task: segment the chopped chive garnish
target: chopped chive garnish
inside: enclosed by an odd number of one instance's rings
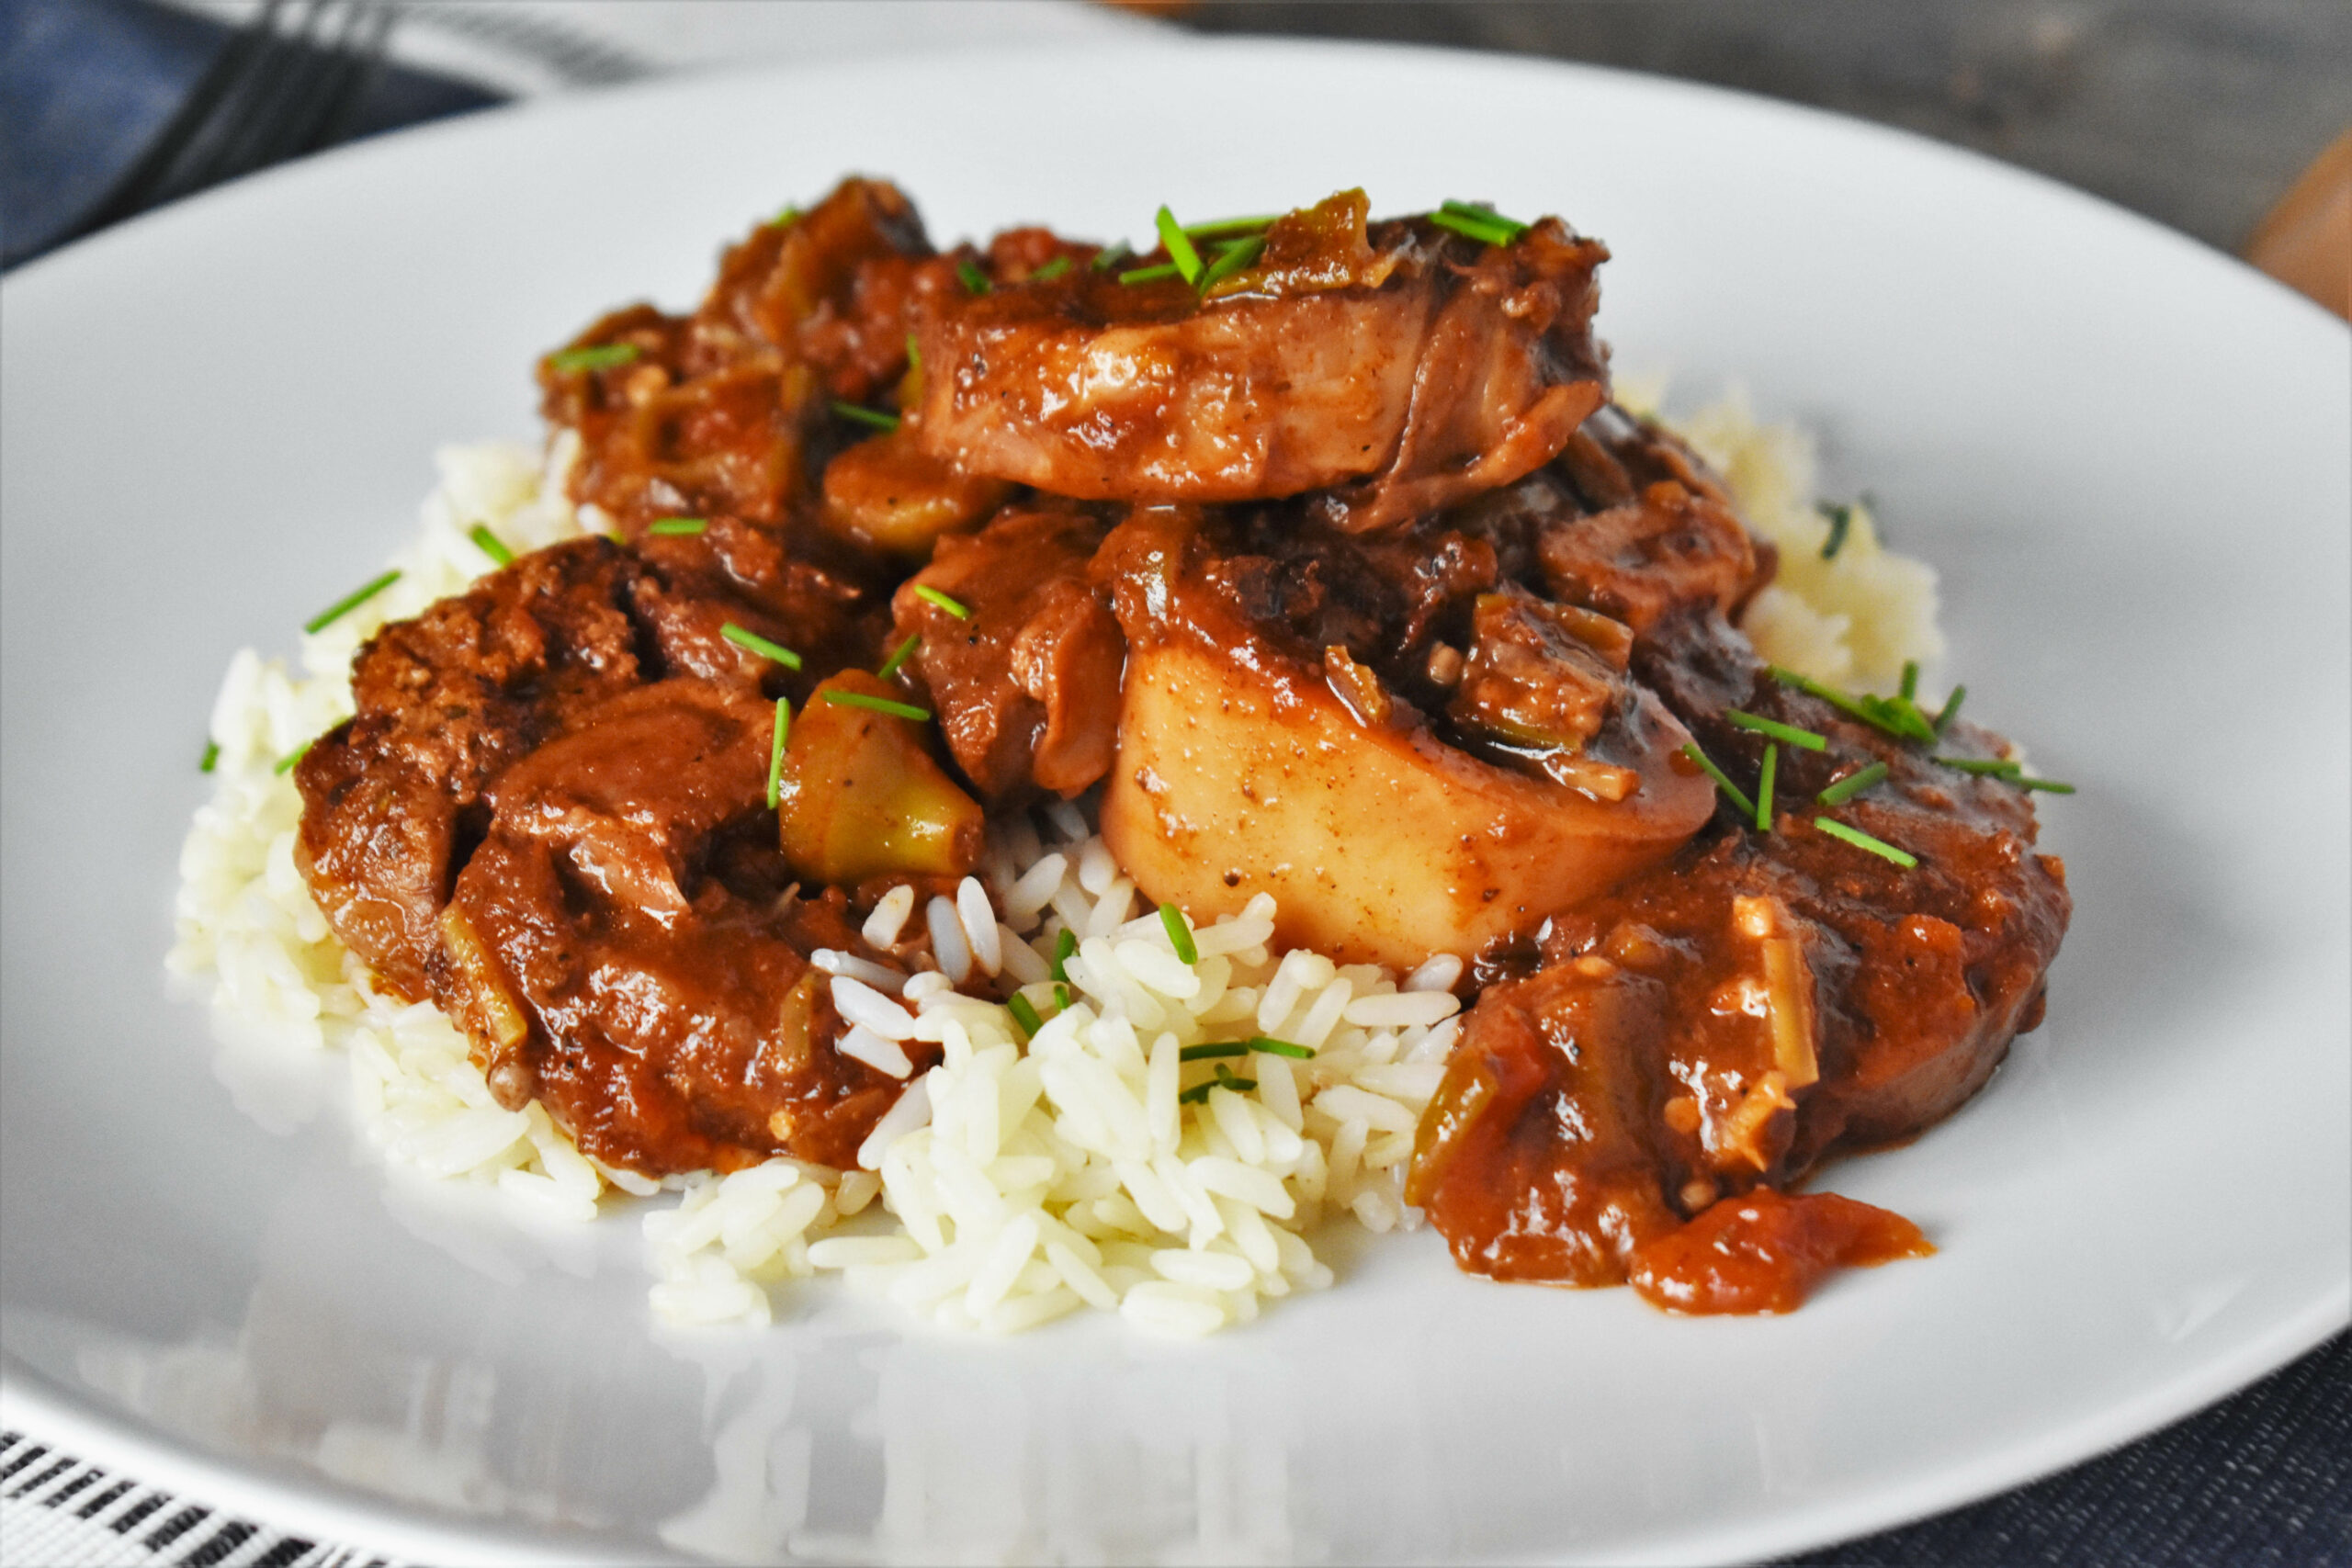
[[[1693,741],[1685,744],[1680,750],[1710,777],[1743,817],[1753,818],[1756,809],[1755,804]]]
[[[1056,256],[1030,275],[1030,281],[1050,281],[1065,275],[1070,270],[1072,264],[1070,257],[1065,254]]]
[[[917,596],[959,619],[969,619],[969,609],[952,596],[928,584],[918,584],[915,590]]]
[[[1250,1048],[1255,1052],[1297,1059],[1312,1059],[1317,1054],[1315,1049],[1293,1043],[1261,1035],[1252,1037],[1249,1043]]]
[[[1228,243],[1222,248],[1216,259],[1208,265],[1202,276],[1200,285],[1204,291],[1254,263],[1263,252],[1265,243],[1263,237],[1252,237]]]
[[[199,763],[199,772],[208,774],[216,771],[221,749],[217,742],[208,742]]]
[[[1447,200],[1438,211],[1429,214],[1429,221],[1439,227],[1492,245],[1508,245],[1527,229],[1527,225],[1504,217],[1484,205]]]
[[[802,658],[794,651],[758,635],[730,621],[722,625],[721,633],[723,637],[738,646],[782,665],[788,670],[797,671],[802,667]]]
[[[1057,982],[1054,988],[1057,1000],[1057,1010],[1067,1011],[1072,1004],[1072,996],[1068,984]]]
[[[1833,559],[1844,547],[1851,525],[1853,508],[1849,503],[1821,502],[1816,503],[1816,511],[1829,522],[1828,536],[1819,553],[1820,558],[1826,560]]]
[[[2075,786],[2064,782],[2030,776],[2021,776],[2013,780],[2019,787],[2030,791],[2038,790],[2056,794],[2069,795],[2076,793]]]
[[[1054,955],[1049,965],[1049,972],[1056,982],[1065,982],[1068,978],[1065,967],[1067,960],[1077,953],[1080,943],[1073,931],[1066,927],[1057,934]]]
[[[1817,829],[1905,868],[1917,867],[1917,857],[1870,834],[1838,822],[1827,817],[1815,817],[1813,824]]]
[[[1913,701],[1917,695],[1919,667],[1917,660],[1906,660],[1903,668],[1899,694],[1905,701]]]
[[[896,432],[901,425],[900,416],[866,408],[852,402],[836,400],[831,402],[831,409],[838,415],[885,432]]]
[[[1196,943],[1182,912],[1173,903],[1162,903],[1159,908],[1160,919],[1178,958],[1188,965],[1197,963],[1199,958]]]
[[[826,690],[821,694],[830,705],[855,707],[918,722],[929,720],[933,716],[929,710],[908,703],[852,691]]]
[[[885,662],[876,671],[877,678],[884,681],[891,679],[902,667],[921,640],[920,633],[910,635],[891,654]]]
[[[1760,772],[1757,798],[1756,825],[1758,831],[1768,832],[1771,831],[1773,799],[1777,773],[1778,743],[1769,741]]]
[[[316,615],[302,625],[305,633],[315,634],[387,588],[402,575],[397,568],[383,573]]]
[[[2013,779],[2022,774],[2022,763],[2009,760],[1957,758],[1937,755],[1931,761],[1973,774]]]
[[[1884,699],[1866,694],[1858,697],[1781,666],[1767,666],[1776,680],[1807,693],[1888,733],[1905,739],[1934,740],[1936,732],[1928,720],[1911,704],[1902,699]]]
[[[599,370],[616,367],[635,361],[642,354],[639,346],[633,343],[622,343],[591,345],[560,351],[548,355],[547,361],[550,368],[561,373]]]
[[[1965,697],[1967,689],[1964,685],[1955,685],[1943,707],[1933,718],[1932,727],[1939,737],[1943,734],[1958,713]]]
[[[707,527],[707,519],[679,516],[658,519],[648,526],[648,534],[661,536],[690,536],[701,535]]]
[[[1831,806],[1841,805],[1860,793],[1884,779],[1889,772],[1888,764],[1882,761],[1873,762],[1865,767],[1835,781],[1816,795],[1817,803]]]
[[[1100,250],[1089,263],[1090,271],[1106,272],[1132,254],[1131,247],[1125,242],[1117,242]]]
[[[1123,271],[1119,274],[1117,280],[1120,284],[1129,286],[1179,276],[1181,270],[1172,262]]]
[[[783,227],[797,221],[803,216],[803,209],[797,205],[786,205],[769,222],[770,227]]]
[[[1156,227],[1171,262],[1186,283],[1198,285],[1204,265],[1196,249],[1182,226],[1178,224],[1170,208],[1162,204],[1155,217]]]
[[[1224,1062],[1218,1062],[1215,1078],[1181,1092],[1178,1097],[1180,1103],[1201,1103],[1205,1101],[1210,1092],[1216,1088],[1225,1088],[1239,1094],[1258,1088],[1257,1079],[1238,1077]]]
[[[775,705],[773,728],[771,761],[765,785],[765,801],[768,808],[775,809],[781,804],[781,775],[789,737],[791,711],[788,698],[779,697]]]
[[[906,336],[906,344],[907,355],[910,368],[920,371],[922,365],[922,360],[917,334],[910,331]]]
[[[1231,218],[1185,225],[1182,231],[1188,237],[1196,240],[1231,234],[1247,234],[1264,231],[1280,218],[1280,214]]]
[[[968,258],[958,263],[956,269],[956,275],[960,282],[968,293],[976,296],[988,294],[991,288],[990,281],[985,273]]]
[[[1026,1037],[1034,1038],[1043,1028],[1043,1021],[1033,1004],[1023,996],[1016,992],[1007,999],[1006,1007]]]
[[[503,567],[512,564],[515,558],[513,551],[484,524],[477,523],[469,532],[469,538],[498,566]]]
[[[297,766],[315,743],[313,739],[306,740],[277,761],[273,768],[273,774],[284,775]]]
[[[1761,734],[1803,749],[1819,751],[1826,750],[1826,738],[1819,734],[1734,708],[1725,710],[1724,716],[1734,727]]]
[[[1180,1062],[1190,1062],[1207,1059],[1241,1057],[1249,1055],[1251,1048],[1247,1042],[1235,1041],[1204,1043],[1181,1047],[1179,1054]]]

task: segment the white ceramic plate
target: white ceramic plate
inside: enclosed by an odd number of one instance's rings
[[[243,184],[33,265],[5,287],[5,1009],[0,1270],[10,1413],[88,1452],[277,1522],[448,1562],[513,1552],[642,1559],[684,1544],[763,1557],[1654,1560],[1756,1556],[1849,1535],[1970,1499],[2119,1443],[2245,1383],[2346,1321],[2352,1193],[2347,1067],[2347,536],[2352,464],[2345,329],[2232,262],[2074,193],[1909,138],[1738,96],[1601,72],[1391,51],[1181,44],[702,79],[424,130]],[[1003,1345],[943,1337],[825,1289],[805,1292],[773,1332],[655,1337],[628,1219],[581,1239],[512,1237],[354,1157],[347,1126],[255,1081],[163,987],[173,870],[214,682],[239,644],[276,646],[406,536],[438,442],[533,432],[531,358],[618,301],[692,299],[722,239],[854,167],[899,177],[943,237],[1045,219],[1080,233],[1142,233],[1152,210],[1261,210],[1362,181],[1388,211],[1476,195],[1523,214],[1558,209],[1613,246],[1601,323],[1625,362],[1674,367],[1699,392],[1730,379],[1825,432],[1837,486],[1874,489],[1900,545],[1939,564],[1969,706],[2083,791],[2043,810],[2078,899],[2046,1023],[1976,1102],[1908,1148],[1837,1169],[1828,1185],[1918,1218],[1943,1248],[1934,1259],[1844,1276],[1788,1320],[1671,1320],[1630,1295],[1505,1288],[1456,1275],[1427,1232],[1343,1250],[1343,1285],[1202,1347],[1167,1348],[1080,1323]]]

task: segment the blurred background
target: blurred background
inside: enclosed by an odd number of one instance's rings
[[[1724,85],[1903,127],[2044,173],[2251,260],[2342,314],[2352,309],[2352,5],[2340,0],[1583,0],[1579,3],[1335,3],[1331,0],[1150,0],[1114,6],[1078,0],[871,0],[860,5],[713,0],[0,0],[0,94],[7,107],[0,194],[0,265],[15,265],[73,238],[226,177],[348,139],[504,101],[675,72],[752,62],[1165,29],[1431,44],[1588,62]]]
[[[12,267],[220,181],[346,141],[508,102],[695,70],[993,44],[1182,32],[1308,37],[1435,45],[1587,62],[1716,84],[1897,126],[2052,176],[2249,261],[2340,314],[2352,315],[2352,3],[2343,0],[1591,0],[1572,4],[1363,4],[1196,0],[1113,6],[1080,0],[869,0],[854,5],[729,0],[0,0],[0,264]],[[2342,1337],[2223,1404],[2106,1458],[1981,1505],[1808,1556],[1821,1563],[2352,1563],[2352,1337]],[[263,1520],[235,1561],[325,1562],[335,1549],[272,1537]],[[24,1515],[27,1484],[0,1474],[0,1502]],[[119,1562],[182,1560],[137,1554],[126,1537]]]

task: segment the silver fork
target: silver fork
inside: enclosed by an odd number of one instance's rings
[[[266,0],[254,17],[231,38],[178,110],[146,150],[73,229],[74,239],[216,184],[331,144],[348,128],[352,115],[380,67],[398,13],[390,0]]]

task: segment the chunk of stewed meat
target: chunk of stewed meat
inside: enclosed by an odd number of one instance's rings
[[[1082,266],[944,304],[921,326],[925,380],[918,439],[959,468],[1073,497],[1148,503],[1251,501],[1339,486],[1324,502],[1331,521],[1354,532],[1385,526],[1518,478],[1553,457],[1605,395],[1604,360],[1589,332],[1602,248],[1548,219],[1507,246],[1482,246],[1422,221],[1388,221],[1366,230],[1361,192],[1282,220],[1268,235],[1268,254],[1300,253],[1205,298],[1180,277],[1123,282],[1118,272]]]
[[[438,999],[486,1045],[486,1075],[503,1103],[537,1099],[597,1159],[652,1175],[729,1166],[781,1153],[835,1166],[852,1163],[858,1141],[904,1085],[834,1047],[842,1029],[822,975],[808,960],[817,947],[862,952],[838,893],[811,902],[794,894],[763,798],[771,730],[769,705],[707,682],[678,678],[621,694],[506,773],[492,786],[489,834],[460,876],[444,921],[456,955]]]
[[[296,848],[298,863],[335,933],[371,966],[385,987],[413,1000],[427,995],[438,952],[437,919],[460,858],[483,829],[482,791],[495,776],[585,709],[641,681],[641,639],[628,605],[642,575],[634,561],[609,541],[590,539],[533,553],[415,618],[386,626],[360,650],[352,671],[356,716],[312,744],[294,772],[305,806]]]
[[[909,666],[929,692],[955,761],[985,796],[1015,800],[1037,791],[1073,797],[1104,775],[1115,748],[1125,644],[1103,592],[1090,577],[1091,559],[1108,528],[1098,517],[1071,507],[1016,506],[1001,514],[978,535],[942,538],[933,561],[899,589],[896,637],[918,637]]]

